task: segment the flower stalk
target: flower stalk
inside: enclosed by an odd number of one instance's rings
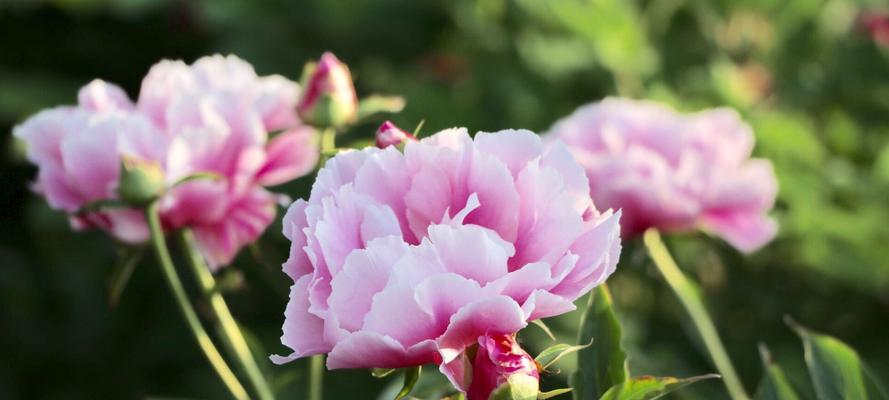
[[[157,202],[153,200],[145,209],[145,216],[149,226],[151,244],[165,279],[173,295],[177,305],[200,348],[233,397],[239,400],[248,400],[249,396],[215,346],[202,325],[195,310],[189,301],[188,297],[174,266],[170,253],[165,241],[160,221]]]
[[[189,264],[199,286],[204,299],[210,306],[214,328],[226,349],[235,359],[247,376],[250,383],[260,400],[274,400],[274,394],[259,367],[237,323],[231,313],[220,291],[216,290],[216,282],[209,268],[204,261],[203,257],[197,250],[191,231],[184,229],[177,232],[183,250],[187,252]]]
[[[643,240],[651,258],[688,313],[709,354],[710,358],[721,375],[727,390],[733,400],[749,400],[749,396],[745,391],[739,378],[720,339],[713,322],[709,316],[695,286],[681,271],[665,246],[658,231],[652,227],[644,233]]]

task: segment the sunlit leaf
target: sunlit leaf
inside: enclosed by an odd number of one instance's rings
[[[617,385],[608,390],[599,400],[650,400],[659,398],[669,393],[688,385],[705,379],[718,378],[720,375],[712,374],[688,378],[662,377],[644,376],[632,378],[625,382]]]
[[[550,329],[543,321],[538,319],[531,322],[533,324],[537,326],[544,331],[545,334],[552,340],[556,340],[555,336],[554,335]]]
[[[404,398],[410,394],[414,387],[417,383],[420,377],[421,371],[421,366],[416,366],[418,367],[405,368],[404,382],[402,388],[395,397],[394,400],[399,400]]]
[[[613,310],[611,296],[606,285],[600,285],[590,294],[590,302],[581,320],[578,340],[578,344],[587,344],[595,340],[595,345],[584,348],[578,352],[578,370],[570,377],[570,383],[574,390],[574,398],[578,400],[596,399],[612,386],[625,382],[628,375],[625,353],[621,346],[621,328]]]
[[[539,400],[543,400],[553,398],[557,396],[571,392],[573,390],[570,388],[560,388],[562,389],[557,389],[545,392],[538,393],[537,398]]]
[[[584,345],[577,345],[557,344],[541,351],[535,359],[541,366],[544,370],[566,355],[576,352],[589,347],[592,343]]]
[[[811,379],[815,387],[815,392],[819,400],[868,399],[888,399],[886,391],[881,382],[873,380],[856,351],[844,343],[830,336],[815,333],[801,326],[791,319],[786,317],[786,322],[795,330],[802,340],[807,364]]]
[[[755,395],[755,400],[798,400],[799,398],[790,384],[780,366],[772,361],[769,351],[764,345],[760,345],[760,352],[765,369],[765,373],[760,383]]]

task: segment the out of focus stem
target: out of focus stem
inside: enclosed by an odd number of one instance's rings
[[[326,128],[320,128],[320,149],[321,159],[319,164],[319,168],[324,166],[327,160],[332,156],[334,151],[336,151],[336,144],[335,142],[336,132],[335,128],[328,127]]]
[[[178,236],[184,251],[187,252],[190,267],[200,287],[201,294],[210,307],[214,327],[225,348],[237,362],[245,373],[258,398],[262,400],[274,400],[274,394],[259,367],[237,323],[231,313],[222,295],[217,289],[215,280],[209,268],[204,261],[203,257],[197,250],[192,233],[186,229],[178,231]]]
[[[240,383],[219,352],[203,327],[193,307],[189,301],[188,297],[174,266],[164,236],[161,226],[157,208],[157,201],[151,203],[146,207],[145,214],[150,230],[150,241],[165,279],[184,318],[199,346],[218,375],[234,398],[241,400],[249,399],[247,392]]]
[[[729,394],[733,400],[749,400],[749,399],[721,341],[714,324],[708,314],[695,286],[681,271],[670,254],[662,240],[658,231],[652,228],[645,232],[643,240],[653,261],[688,313],[712,360],[720,374]]]

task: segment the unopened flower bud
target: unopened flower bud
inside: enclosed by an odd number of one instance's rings
[[[379,148],[383,148],[394,145],[397,146],[402,144],[410,140],[417,140],[412,134],[401,129],[391,122],[387,120],[381,124],[376,133],[376,146]]]
[[[137,206],[142,206],[158,198],[165,191],[165,181],[163,171],[161,167],[157,162],[140,160],[140,159],[124,155],[121,158],[121,166],[118,186],[117,191],[120,199],[129,204]]]
[[[339,127],[353,123],[357,118],[358,103],[350,72],[347,66],[339,60],[330,52],[325,52],[317,63],[308,63],[304,68],[302,80],[302,91],[297,106],[297,111],[302,121],[317,127]]]
[[[536,399],[539,388],[539,369],[534,359],[519,346],[513,334],[490,334],[479,338],[479,346],[472,364],[472,379],[467,392],[467,400]]]

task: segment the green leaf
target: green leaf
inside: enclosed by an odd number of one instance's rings
[[[562,389],[557,389],[545,392],[540,392],[537,396],[537,400],[544,400],[552,398],[572,391],[574,389],[568,388],[560,388]]]
[[[541,351],[535,359],[536,362],[545,370],[564,356],[584,349],[590,346],[593,343],[589,343],[585,345],[577,345],[557,344]]]
[[[391,368],[373,368],[371,371],[372,376],[376,378],[381,378],[385,377],[389,375],[395,371],[395,369]]]
[[[844,343],[830,336],[815,333],[799,325],[788,317],[785,322],[802,338],[805,355],[805,360],[819,400],[866,399],[888,399],[885,389],[880,382],[875,380],[855,350]]]
[[[531,322],[533,324],[537,326],[544,331],[545,334],[552,340],[556,340],[555,336],[554,335],[550,329],[543,321],[538,319]]]
[[[683,379],[672,377],[657,377],[647,376],[635,377],[623,383],[618,384],[607,391],[599,400],[650,400],[659,398],[692,383],[700,381],[705,379],[718,378],[716,373],[688,378]]]
[[[422,367],[418,366],[405,369],[404,382],[402,388],[394,398],[396,400],[400,400],[406,397],[411,392],[418,381],[421,373],[421,368]]]
[[[760,352],[766,371],[754,396],[755,400],[798,400],[799,398],[788,381],[782,369],[772,361],[771,356],[768,350],[764,345],[760,345]]]
[[[144,246],[127,246],[122,248],[119,253],[118,258],[113,268],[109,286],[109,303],[111,307],[115,307],[118,303],[121,296],[135,268],[138,264],[144,252]]]
[[[606,285],[600,285],[590,294],[590,302],[581,320],[578,340],[578,344],[589,344],[595,338],[595,345],[580,350],[578,354],[578,370],[570,377],[570,383],[574,390],[574,399],[581,400],[597,399],[611,387],[626,381],[628,374],[626,362],[626,355],[620,344],[621,336],[621,328],[612,307],[612,300]]]
[[[363,99],[359,102],[358,115],[358,119],[362,120],[372,115],[380,113],[399,113],[405,106],[405,101],[403,97],[397,96],[392,96],[372,95]]]

